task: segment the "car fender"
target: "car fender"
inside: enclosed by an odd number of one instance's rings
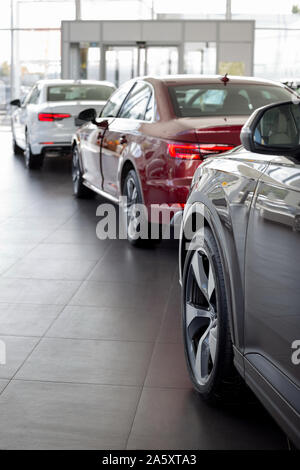
[[[235,246],[233,238],[232,243],[228,243],[228,237],[226,237],[223,224],[216,208],[208,196],[200,192],[196,191],[191,194],[183,216],[183,227],[186,222],[190,204],[190,207],[197,204],[200,212],[204,217],[204,222],[212,231],[218,246],[224,270],[224,278],[227,295],[230,327],[233,343],[240,352],[244,351],[244,295],[242,279],[236,268],[239,264]],[[184,251],[185,247],[183,246],[185,239],[181,237],[180,254],[180,279],[182,274],[185,255]]]

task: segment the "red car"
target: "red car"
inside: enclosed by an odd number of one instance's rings
[[[84,124],[76,132],[73,142],[73,160],[72,173],[74,193],[77,197],[88,197],[95,191],[118,204],[121,194],[127,197],[128,240],[134,244],[142,242],[137,235],[137,225],[136,214],[132,209],[138,203],[144,203],[148,211],[148,218],[151,222],[150,205],[166,203],[176,206],[185,204],[194,172],[200,163],[210,155],[224,152],[240,145],[240,129],[254,109],[271,103],[292,100],[293,92],[280,83],[250,78],[207,76],[167,76],[138,78],[125,83],[109,98],[98,119],[94,109],[88,109],[81,112],[77,119],[77,125]]]

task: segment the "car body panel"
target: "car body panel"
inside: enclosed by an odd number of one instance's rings
[[[116,95],[120,92],[122,99],[115,110],[113,116],[105,116],[105,107],[104,112],[97,123],[85,125],[77,131],[74,142],[81,141],[81,153],[87,151],[87,155],[81,155],[84,166],[84,178],[88,184],[92,184],[109,196],[118,200],[122,193],[122,186],[124,178],[123,169],[130,162],[131,167],[135,168],[140,182],[143,200],[149,210],[151,204],[185,204],[191,183],[195,171],[205,156],[204,154],[199,160],[191,160],[171,157],[167,145],[177,142],[199,145],[204,144],[222,144],[237,147],[240,143],[240,129],[249,116],[208,116],[189,118],[179,118],[175,114],[168,89],[171,84],[216,84],[220,85],[220,77],[190,76],[174,77],[143,77],[129,81],[116,91]],[[118,117],[125,102],[134,89],[135,85],[141,82],[151,86],[154,102],[153,120],[147,121]],[[255,85],[266,84],[284,88],[284,86],[267,80],[258,80],[232,77],[232,82],[236,84],[250,83]],[[89,145],[82,142],[90,131],[94,125],[93,136]],[[100,164],[93,162],[92,154],[96,156],[97,151],[96,142],[100,144],[99,153]],[[109,124],[107,130],[98,132],[101,122],[109,120]],[[100,167],[101,177],[97,182]],[[94,151],[90,150],[91,141]]]
[[[184,212],[183,226],[186,222],[190,204],[200,204],[207,224],[212,230],[218,244],[225,272],[225,283],[228,294],[230,320],[236,367],[269,411],[296,444],[300,447],[300,366],[292,363],[292,341],[300,339],[300,252],[299,248],[300,224],[300,161],[272,155],[249,153],[241,147],[217,157],[210,158],[196,171],[193,187]],[[182,273],[185,256],[185,240],[182,236],[180,248],[180,278]]]

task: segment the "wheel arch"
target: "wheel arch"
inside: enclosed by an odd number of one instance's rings
[[[120,195],[123,195],[123,186],[127,175],[130,170],[134,170],[137,176],[137,177],[139,184],[143,202],[145,204],[143,187],[142,185],[140,176],[139,171],[133,161],[129,158],[125,159],[120,166],[119,173],[119,187]]]
[[[200,193],[194,193],[187,202],[191,206],[198,204],[203,215],[203,225],[211,230],[216,241],[222,262],[224,273],[224,278],[227,296],[227,304],[229,315],[229,321],[232,340],[233,344],[239,350],[243,350],[244,342],[244,312],[237,311],[236,288],[232,274],[232,266],[237,260],[235,255],[228,247],[225,234],[224,229],[219,216],[215,208],[209,200],[206,201]],[[182,275],[187,252],[186,245],[190,240],[187,239],[182,231],[179,253],[180,267],[180,278],[182,281]],[[187,218],[187,208],[184,215],[183,226],[185,225]],[[239,292],[239,295],[244,296],[244,292]],[[229,260],[231,255],[233,255],[233,260]],[[195,221],[196,224],[196,215],[194,214]]]

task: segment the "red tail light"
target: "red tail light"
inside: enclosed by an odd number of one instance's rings
[[[233,149],[234,147],[233,145],[221,144],[190,144],[172,143],[168,143],[168,150],[171,157],[192,160],[203,160],[203,157],[210,154],[218,154]]]
[[[60,113],[39,113],[38,116],[39,121],[48,122],[52,122],[56,120],[61,120],[66,118],[70,118],[71,116],[70,114]]]
[[[192,160],[202,160],[202,157],[200,151],[200,146],[197,144],[191,144],[169,143],[168,146],[168,150],[171,157]]]

